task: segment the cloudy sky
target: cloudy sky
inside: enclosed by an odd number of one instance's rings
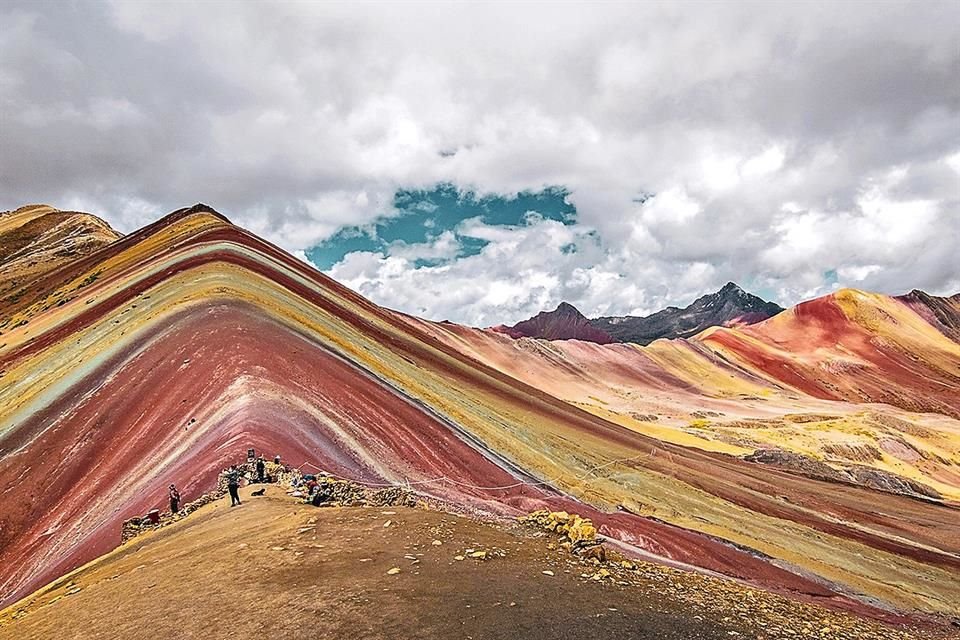
[[[0,211],[36,201],[96,213],[127,232],[179,207],[203,201],[382,304],[424,316],[484,325],[516,321],[567,300],[589,315],[651,312],[668,304],[684,304],[731,281],[787,305],[843,285],[897,294],[917,287],[943,295],[960,289],[960,2],[691,4],[282,4],[15,2],[0,2]]]

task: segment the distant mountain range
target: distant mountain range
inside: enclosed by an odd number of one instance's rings
[[[780,313],[783,308],[747,292],[731,281],[715,293],[702,296],[685,308],[669,307],[648,316],[614,316],[589,319],[573,306],[563,301],[553,312],[544,312],[510,327],[501,325],[493,329],[516,338],[531,337],[552,340],[576,339],[603,344],[614,342],[631,342],[645,345],[662,338],[690,337],[709,327],[718,326],[728,327],[754,324]]]

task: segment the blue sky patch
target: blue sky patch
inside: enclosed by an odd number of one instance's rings
[[[342,227],[329,239],[306,251],[307,258],[321,270],[328,270],[343,259],[348,253],[360,251],[390,254],[392,246],[408,249],[413,245],[427,244],[436,240],[445,232],[452,232],[457,243],[456,258],[478,254],[489,241],[464,234],[461,224],[464,220],[477,219],[489,226],[526,226],[542,219],[556,220],[566,225],[576,223],[576,208],[567,201],[568,191],[561,187],[549,187],[538,192],[526,191],[511,196],[495,195],[479,196],[473,191],[459,189],[453,184],[441,184],[429,189],[401,189],[395,193],[392,212],[387,212],[369,225]],[[415,267],[435,266],[449,259],[435,256],[422,256],[415,259]]]

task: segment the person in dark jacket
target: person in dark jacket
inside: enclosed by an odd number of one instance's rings
[[[241,503],[238,491],[239,487],[239,479],[240,475],[239,471],[235,465],[232,465],[227,472],[227,484],[231,499],[231,506],[236,506],[241,504]]]
[[[256,466],[257,478],[259,483],[263,483],[266,481],[265,474],[265,461],[261,455],[256,462]]]
[[[172,514],[177,514],[179,510],[180,500],[181,502],[181,496],[179,492],[175,486],[175,484],[171,483],[168,490],[169,494],[170,504],[170,509]]]

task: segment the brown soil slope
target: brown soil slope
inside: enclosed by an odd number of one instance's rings
[[[28,205],[12,211],[0,212],[0,330],[5,330],[13,310],[36,298],[45,288],[35,286],[41,278],[72,262],[92,254],[123,236],[103,220],[91,214],[72,211],[61,211],[46,205]]]
[[[556,548],[552,538],[515,527],[480,523],[460,516],[426,509],[355,507],[318,509],[296,503],[272,487],[265,498],[246,498],[242,506],[232,510],[223,499],[170,526],[132,540],[114,552],[61,579],[0,614],[0,639],[127,638],[376,638],[590,638],[681,639],[813,637],[850,638],[927,638],[927,631],[896,630],[814,606],[800,604],[724,581],[645,564],[632,571],[608,563],[612,575],[594,580],[599,568]],[[470,557],[470,550],[486,551],[486,558]]]

